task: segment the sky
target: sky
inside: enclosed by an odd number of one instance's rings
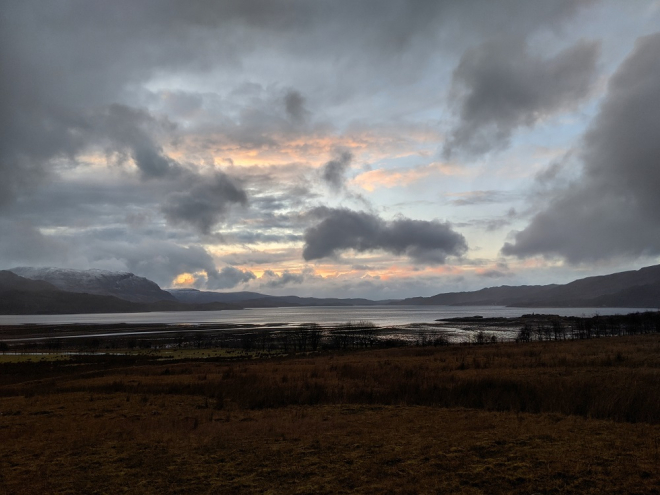
[[[91,0],[0,0],[0,268],[39,266],[128,271],[155,281],[162,287],[324,297],[402,298],[504,285],[563,283],[579,278],[659,264],[660,258],[660,0],[550,0],[535,3],[523,0]]]

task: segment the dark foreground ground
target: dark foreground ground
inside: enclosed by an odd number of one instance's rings
[[[148,355],[82,356],[53,361],[38,356],[31,362],[0,362],[0,493],[575,493],[660,493],[660,337],[656,334],[545,342],[402,348],[311,353],[255,359],[171,360],[163,363]]]

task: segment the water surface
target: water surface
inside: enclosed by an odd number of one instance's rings
[[[116,324],[120,323],[135,324],[147,324],[151,323],[174,324],[218,323],[227,324],[267,324],[274,323],[294,325],[313,322],[325,325],[331,325],[349,321],[368,320],[379,326],[407,325],[417,323],[431,323],[437,319],[479,315],[485,317],[518,317],[524,314],[554,314],[562,316],[583,316],[625,314],[644,311],[656,311],[656,308],[516,308],[497,306],[405,306],[394,305],[390,306],[311,307],[279,308],[262,308],[238,310],[174,312],[124,313],[100,314],[44,315],[0,315],[0,325],[39,324]]]

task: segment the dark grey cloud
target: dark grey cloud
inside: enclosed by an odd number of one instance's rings
[[[302,284],[305,280],[305,273],[293,273],[286,270],[280,275],[279,275],[271,270],[265,270],[262,279],[266,280],[261,282],[261,287],[272,289],[281,288],[288,285],[295,284]]]
[[[193,176],[192,184],[188,185],[185,191],[172,193],[166,200],[162,210],[167,220],[174,225],[188,224],[207,235],[213,226],[220,222],[232,204],[247,205],[247,194],[240,186],[236,184],[225,174],[217,171],[212,177],[198,176]]]
[[[164,154],[162,147],[155,142],[154,136],[162,132],[170,132],[175,129],[175,125],[164,118],[157,119],[144,109],[138,109],[118,104],[113,104],[106,107],[90,116],[87,128],[83,126],[82,131],[91,131],[91,135],[88,140],[88,144],[92,144],[96,141],[106,144],[107,151],[128,152],[144,178],[156,178],[171,175],[177,175],[182,171],[179,164]]]
[[[242,252],[235,252],[217,256],[219,260],[230,265],[262,265],[269,267],[275,264],[289,261],[300,257],[300,248],[295,248],[291,248],[279,249],[275,251],[263,251],[252,249]]]
[[[274,244],[281,243],[287,243],[298,242],[303,239],[302,235],[290,233],[276,234],[271,234],[260,232],[245,231],[241,232],[237,232],[230,235],[225,235],[224,237],[227,242],[232,242],[251,245],[256,244],[270,243]]]
[[[349,167],[353,156],[348,150],[337,151],[335,158],[324,164],[321,171],[321,177],[325,184],[333,191],[337,192],[344,188],[345,184],[345,172]]]
[[[351,269],[361,271],[369,270],[373,270],[374,268],[373,266],[361,264],[355,264],[351,266]]]
[[[0,207],[8,204],[25,190],[31,190],[53,174],[53,162],[63,157],[74,158],[82,151],[101,144],[134,160],[144,177],[161,177],[177,167],[162,151],[153,128],[154,120],[146,118],[144,111],[137,108],[142,84],[157,72],[176,68],[197,71],[208,70],[211,61],[231,66],[236,63],[233,42],[209,31],[202,33],[198,30],[203,23],[197,16],[204,10],[213,11],[213,6],[199,2],[195,5],[175,1],[162,3],[148,1],[140,4],[56,0],[45,5],[32,2],[4,2],[0,19],[0,120]],[[230,14],[240,17],[240,13],[223,11],[218,5],[216,18]]]
[[[23,221],[0,220],[0,260],[4,270],[10,266],[25,265],[37,265],[52,264],[57,265],[66,262],[68,249],[67,244],[55,238],[45,235],[31,224]]]
[[[288,91],[284,97],[284,102],[286,113],[293,122],[300,123],[304,122],[308,117],[310,113],[305,107],[305,100],[300,92],[293,90]]]
[[[344,209],[318,208],[310,213],[311,217],[321,220],[316,225],[306,229],[304,234],[305,244],[303,250],[303,257],[307,261],[329,257],[335,257],[343,251],[351,249],[361,252],[381,250],[397,255],[405,255],[415,262],[434,264],[444,264],[448,256],[462,256],[467,250],[467,243],[463,236],[452,229],[450,224],[437,221],[424,221],[402,218],[387,222],[374,214]]]
[[[256,276],[250,270],[243,270],[230,266],[224,266],[221,270],[213,272],[207,272],[207,278],[206,289],[226,289],[233,288],[240,284],[245,283],[256,278]]]
[[[244,191],[245,187],[253,188],[252,174],[246,174],[227,186],[232,194],[222,194],[222,187],[216,187],[218,181],[223,184],[223,178],[217,179],[215,174],[196,174],[183,169],[173,182],[169,179],[144,181],[135,176],[118,178],[109,173],[87,174],[76,180],[52,182],[37,195],[20,197],[3,216],[15,222],[51,229],[63,229],[67,232],[93,230],[98,234],[97,226],[102,226],[104,233],[111,229],[120,229],[118,236],[138,243],[140,236],[174,240],[184,245],[199,242],[200,225],[214,217],[232,228],[228,231],[203,235],[204,242],[252,244],[298,242],[302,240],[302,221],[297,216],[277,211],[290,209],[301,201],[303,193],[289,199],[287,192],[292,186],[281,184],[285,191],[278,192],[276,178],[259,187],[268,188],[270,193],[277,193],[277,198],[257,196],[249,209],[242,208],[242,203],[229,201],[236,196],[234,189]],[[174,213],[187,213],[176,218],[176,222],[163,225],[163,206],[187,206],[193,201],[185,201],[197,193],[197,188],[202,188],[201,201],[211,195],[210,205],[205,203],[204,208],[196,209],[193,204],[188,210],[175,209]],[[3,232],[5,239],[18,234],[19,230],[9,227]],[[172,194],[172,187],[180,188],[181,192]],[[79,239],[80,244],[90,239]],[[243,199],[239,191],[238,198]]]
[[[133,242],[115,238],[114,240],[94,240],[88,239],[81,251],[90,265],[111,269],[126,270],[153,280],[162,287],[169,287],[176,276],[185,273],[206,272],[210,281],[218,274],[213,258],[203,247],[194,245],[185,247],[166,240],[160,240],[142,239],[137,242]]]
[[[554,193],[547,206],[535,215],[525,229],[514,234],[513,242],[506,243],[502,249],[503,254],[524,257],[538,255],[562,257],[572,263],[576,263],[623,256],[632,257],[660,254],[660,196],[657,192],[660,176],[658,161],[660,154],[660,60],[660,32],[639,39],[634,50],[621,65],[608,83],[607,94],[598,113],[584,137],[581,158],[584,164],[582,177]]]
[[[524,38],[506,38],[486,42],[465,52],[454,72],[451,96],[459,119],[443,148],[444,157],[450,158],[455,151],[469,156],[481,154],[507,146],[513,132],[520,127],[531,127],[545,117],[574,107],[588,96],[595,78],[595,70],[600,46],[594,42],[581,41],[550,58],[544,58],[530,54]]]
[[[327,61],[324,67],[345,75],[323,97],[334,102],[373,93],[385,78],[393,82],[414,81],[422,69],[434,59],[431,54],[473,42],[475,32],[485,36],[505,30],[525,34],[541,28],[555,28],[589,0],[557,0],[549,2],[492,1],[482,0],[468,4],[447,0],[343,2],[292,0],[174,0],[134,2],[116,1],[53,0],[46,3],[27,0],[22,2],[4,2],[0,19],[0,123],[0,202],[7,204],[17,195],[48,177],[52,160],[62,156],[73,156],[89,142],[82,130],[90,113],[117,103],[135,109],[147,92],[142,85],[158,75],[170,73],[206,74],[217,68],[240,71],[244,58],[267,47],[270,52],[301,61]],[[173,167],[152,136],[142,143],[129,136],[130,152],[146,176],[161,176]],[[255,124],[264,116],[244,113],[236,133],[246,142],[264,146],[273,145]],[[174,114],[183,118],[202,104],[197,98],[182,100],[180,93],[171,99]],[[300,93],[292,92],[284,99],[289,118],[297,119],[306,114]],[[307,66],[300,72],[288,71],[292,79],[327,77],[325,70],[310,75]]]
[[[509,274],[499,270],[487,270],[483,272],[479,272],[477,275],[480,277],[493,279],[506,277],[511,275]]]
[[[106,175],[100,175],[93,180],[81,180],[71,181],[53,180],[47,188],[43,188],[39,194],[19,197],[12,206],[11,211],[4,212],[2,216],[6,218],[19,219],[44,228],[56,228],[70,226],[81,228],[97,225],[109,226],[118,223],[125,223],[129,215],[141,215],[146,218],[158,203],[158,197],[164,193],[158,182],[145,183],[140,180],[128,180],[120,182]],[[12,234],[10,229],[6,235]]]

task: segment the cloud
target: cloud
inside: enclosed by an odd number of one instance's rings
[[[92,135],[88,138],[90,143],[97,141],[109,141],[110,151],[120,151],[125,148],[129,150],[131,157],[138,168],[143,178],[156,178],[179,173],[181,168],[178,163],[165,155],[161,146],[154,141],[154,136],[160,133],[173,131],[176,126],[164,118],[157,119],[144,109],[138,109],[118,104],[113,104],[90,116],[88,125],[89,129],[82,128],[83,132],[88,129]]]
[[[215,172],[212,177],[198,176],[190,176],[190,182],[185,191],[172,193],[166,200],[162,210],[167,220],[174,225],[191,225],[202,233],[208,234],[213,226],[220,222],[232,204],[247,205],[248,200],[246,192],[232,181],[227,175],[221,172]]]
[[[494,232],[509,226],[511,225],[513,221],[521,216],[512,206],[504,215],[487,218],[475,219],[465,222],[456,224],[457,226],[483,229],[487,232]]]
[[[496,278],[500,278],[510,276],[510,274],[504,272],[499,270],[486,270],[484,271],[477,271],[476,273],[478,277],[494,279]]]
[[[183,273],[193,273],[203,271],[210,275],[218,271],[211,256],[202,246],[182,246],[166,240],[155,240],[143,239],[137,242],[121,240],[88,239],[81,252],[91,266],[104,268],[112,270],[126,270],[154,281],[162,287],[168,287],[177,276]]]
[[[90,114],[107,112],[107,119],[117,119],[121,106],[135,113],[155,94],[145,86],[156,87],[165,80],[162,93],[168,101],[162,108],[176,118],[188,120],[205,106],[198,96],[188,97],[175,86],[201,76],[211,79],[218,74],[234,74],[233,82],[256,80],[256,84],[289,86],[296,81],[303,81],[311,88],[328,88],[327,77],[343,73],[332,91],[317,91],[326,102],[343,103],[373,93],[386,79],[397,85],[416,79],[422,69],[434,60],[431,54],[473,42],[474,33],[497,33],[507,28],[523,34],[562,23],[589,1],[573,0],[533,3],[508,0],[496,5],[488,0],[467,6],[456,2],[388,0],[334,4],[302,0],[242,1],[170,0],[132,4],[128,15],[124,2],[93,2],[53,0],[44,4],[28,0],[4,3],[0,26],[0,58],[3,68],[0,79],[0,206],[6,205],[23,192],[44,183],[53,171],[53,162],[62,157],[74,157],[93,140],[88,132]],[[234,139],[256,147],[268,147],[274,144],[265,131],[306,120],[304,93],[292,90],[284,97],[284,119],[238,107],[232,112],[240,116]],[[159,177],[176,167],[161,150],[162,143],[143,128],[144,120],[138,126],[128,125],[122,138],[105,136],[128,150],[145,177]],[[218,121],[227,112],[210,112]],[[269,124],[258,127],[266,116]]]
[[[0,220],[0,229],[12,231],[12,236],[0,236],[0,258],[6,267],[19,265],[48,266],[74,266],[80,268],[99,268],[118,271],[129,271],[152,280],[164,287],[169,287],[177,276],[190,273],[197,288],[226,289],[254,279],[255,275],[249,270],[241,270],[232,266],[226,266],[218,271],[214,258],[200,245],[183,246],[171,240],[172,235],[150,230],[148,240],[142,233],[130,234],[120,228],[88,229],[67,236],[46,235],[30,225]]]
[[[257,244],[287,244],[302,241],[302,235],[290,233],[286,234],[269,234],[261,232],[245,231],[224,235],[223,236],[227,243],[244,244],[250,245]]]
[[[292,284],[302,284],[306,278],[304,273],[293,273],[286,270],[280,275],[271,270],[266,270],[260,280],[262,280],[261,287],[273,289],[280,288]]]
[[[295,123],[302,123],[307,119],[310,113],[305,107],[305,100],[299,92],[294,90],[288,91],[284,97],[284,103],[286,112],[290,119]]]
[[[447,193],[446,196],[457,199],[452,199],[447,202],[455,206],[471,206],[475,205],[508,202],[511,198],[511,193],[507,191],[489,190],[484,191],[470,191],[458,193]]]
[[[218,254],[217,258],[225,263],[233,265],[262,265],[271,266],[289,262],[293,259],[299,258],[300,254],[300,248],[290,248],[278,249],[277,251],[269,250],[262,251],[253,249],[241,250],[223,254]]]
[[[0,211],[0,262],[19,257],[26,259],[9,264],[55,264],[134,271],[168,286],[179,274],[193,274],[198,287],[259,286],[249,269],[273,269],[283,290],[322,291],[331,282],[299,272],[305,227],[321,228],[326,217],[313,219],[300,213],[323,203],[355,205],[360,198],[347,192],[358,184],[368,190],[440,180],[447,191],[467,177],[456,177],[462,167],[427,163],[445,136],[444,96],[457,60],[467,49],[504,32],[517,39],[557,40],[563,24],[589,1],[521,2],[517,0],[474,0],[469,3],[442,0],[334,2],[298,0],[173,0],[134,2],[88,2],[76,0],[4,2],[0,19]],[[440,262],[462,250],[456,224],[443,230],[440,222],[388,221],[371,214],[376,220],[375,237],[331,240],[331,254],[341,257],[346,249],[378,251],[373,256],[344,260],[339,268],[323,262],[323,276],[362,262],[379,267],[399,264],[406,256],[418,263]],[[380,208],[400,209],[394,202],[409,202],[408,208],[438,208],[438,201],[425,206],[429,191],[418,191],[411,206],[410,191],[399,188],[367,196]],[[368,286],[354,273],[336,292],[357,294]],[[383,274],[384,294],[395,296],[403,287]],[[611,18],[589,24],[583,32],[597,33]],[[441,232],[458,236],[456,242],[438,240]],[[501,185],[485,185],[491,176],[477,182],[484,190]],[[351,162],[334,150],[351,150]],[[355,173],[367,171],[367,164],[375,169],[351,181]]]
[[[5,220],[0,220],[0,241],[0,259],[5,268],[12,266],[29,264],[38,265],[56,265],[66,262],[68,249],[66,243],[47,235],[43,234],[40,230],[25,222],[16,222]]]
[[[532,127],[542,118],[573,108],[588,96],[594,80],[596,64],[600,46],[594,42],[582,41],[550,58],[544,58],[530,54],[525,41],[517,37],[486,42],[466,51],[454,72],[451,94],[459,119],[443,149],[443,154],[447,159],[457,152],[470,156],[478,155],[506,147],[514,131],[521,127]]]
[[[360,271],[370,270],[373,270],[374,268],[373,266],[362,264],[355,264],[351,266],[352,271],[353,270]]]
[[[228,265],[218,270],[213,258],[206,249],[198,245],[184,246],[165,240],[143,240],[135,244],[119,240],[104,240],[98,239],[87,242],[82,252],[90,265],[115,270],[126,270],[153,280],[162,287],[170,287],[180,274],[193,274],[195,287],[212,290],[232,288],[256,278],[250,270],[242,270]]]
[[[340,252],[351,249],[360,252],[382,250],[399,256],[405,255],[415,262],[433,264],[443,264],[448,256],[462,256],[467,250],[467,243],[462,235],[452,230],[450,224],[437,221],[424,221],[401,218],[388,222],[373,214],[345,209],[318,208],[309,214],[321,221],[314,226],[307,228],[304,233],[305,244],[303,250],[303,256],[306,261],[337,256]]]
[[[622,63],[608,83],[607,94],[598,113],[584,137],[582,150],[583,172],[579,180],[555,192],[546,207],[536,214],[525,229],[516,233],[512,242],[506,243],[502,249],[503,254],[522,258],[537,255],[564,258],[572,263],[600,260],[619,256],[634,257],[660,254],[660,196],[656,190],[660,180],[658,161],[660,154],[660,83],[660,32],[639,39],[633,51]]]
[[[345,173],[350,165],[353,155],[347,150],[336,152],[336,157],[323,165],[321,172],[321,178],[330,189],[336,192],[341,191],[345,186]]]
[[[364,172],[353,179],[353,182],[367,191],[372,192],[379,187],[391,188],[396,187],[404,187],[433,176],[442,176],[465,175],[468,173],[464,168],[455,167],[450,164],[436,162],[426,165],[403,169],[377,169]]]
[[[253,272],[247,270],[243,270],[230,266],[225,266],[219,271],[208,273],[207,271],[207,278],[206,289],[226,289],[233,288],[242,283],[246,283],[256,278]]]

